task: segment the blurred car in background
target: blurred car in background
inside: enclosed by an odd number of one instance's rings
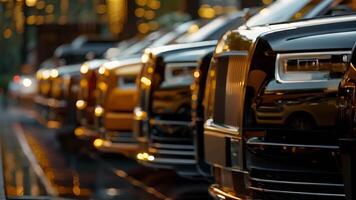
[[[101,72],[97,70],[106,70],[105,68],[101,68],[105,62],[110,62],[123,61],[124,64],[126,59],[127,60],[138,58],[139,59],[144,49],[150,45],[152,46],[165,44],[171,42],[176,38],[188,31],[191,26],[196,24],[195,21],[191,21],[182,24],[170,31],[164,30],[166,29],[159,30],[150,34],[142,40],[137,41],[125,50],[121,50],[116,57],[105,60],[100,60],[89,62],[83,64],[80,70],[82,75],[80,82],[81,82],[80,87],[77,103],[76,102],[78,121],[80,122],[80,126],[75,130],[75,135],[80,139],[85,140],[92,141],[100,136],[100,128],[96,125],[94,121],[95,115],[95,110],[96,88],[98,76]],[[119,67],[120,65],[115,66]]]
[[[15,75],[12,80],[9,84],[9,95],[14,98],[24,100],[22,99],[30,100],[36,95],[38,87],[38,83],[36,77],[32,75]]]
[[[101,133],[101,137],[94,141],[94,145],[99,149],[106,151],[119,152],[135,156],[132,152],[138,152],[138,146],[131,129],[127,129],[132,133],[123,133],[118,128],[115,133],[112,127],[126,126],[121,119],[122,115],[109,114],[116,110],[116,112],[123,111],[128,112],[128,110],[123,110],[123,106],[119,103],[112,102],[108,105],[109,98],[120,94],[113,91],[115,91],[109,83],[108,89],[104,96],[98,102],[102,101],[103,103],[98,105],[97,109],[104,112],[105,117],[100,120],[108,128],[98,127],[96,130],[97,134]],[[235,13],[231,14],[225,15],[209,22],[203,20],[186,22],[176,28],[172,31],[166,34],[152,44],[150,48],[164,49],[167,47],[161,45],[169,43],[182,43],[189,41],[195,41],[217,39],[221,34],[232,27],[236,27],[236,23],[241,23],[234,20],[238,19],[243,13]],[[111,77],[116,70],[121,71],[121,68],[127,66],[142,66],[141,59],[143,48],[139,53],[125,59],[121,58],[116,59],[103,65],[104,68],[99,68],[98,72],[107,70]],[[189,100],[185,102],[190,105],[190,96],[186,96]],[[112,77],[120,78],[120,73]],[[186,43],[187,50],[192,46]],[[98,91],[100,91],[99,81],[97,85]],[[119,90],[119,85],[115,90]],[[125,94],[123,98],[128,98]],[[120,101],[119,96],[116,101]],[[114,133],[116,137],[111,137]],[[106,107],[100,107],[104,104]],[[83,130],[78,133],[82,134]],[[130,109],[131,113],[134,109]],[[131,120],[131,116],[127,117]],[[110,108],[108,111],[105,109]],[[127,102],[121,102],[124,104]]]
[[[47,127],[52,128],[66,128],[67,130],[71,130],[75,128],[77,124],[75,116],[75,102],[77,98],[78,92],[80,72],[79,74],[80,63],[74,65],[62,66],[51,70],[51,87],[48,102],[49,109],[47,117]]]
[[[215,48],[216,41],[206,41],[208,42],[193,43],[168,46],[152,49],[143,56],[149,58],[143,63],[144,67],[140,76],[139,83],[139,103],[134,112],[135,116],[135,127],[136,133],[140,142],[141,152],[137,154],[137,158],[141,163],[158,168],[168,168],[173,169],[178,173],[182,175],[188,176],[198,175],[193,135],[191,111],[191,87],[198,68],[200,59]]]
[[[206,161],[212,165],[215,182],[209,190],[215,199],[253,198],[260,199],[345,199],[345,194],[339,160],[339,153],[337,131],[335,124],[336,114],[336,95],[338,86],[347,67],[350,52],[356,38],[355,17],[351,15],[328,18],[324,18],[246,29],[241,29],[227,33],[217,46],[210,69],[206,97],[206,119],[204,131]],[[276,110],[287,115],[290,110],[294,110],[294,124],[286,120],[276,126],[275,122],[281,120],[277,117],[271,117],[264,121],[258,119],[262,111],[265,116],[273,116]],[[319,123],[322,115],[335,120],[329,120],[325,123]],[[337,42],[337,38],[342,38],[342,42]]]
[[[95,57],[102,57],[106,50],[114,44],[112,40],[99,40],[101,39],[90,40],[80,36],[69,45],[63,45],[57,48],[55,52],[52,65],[46,65],[39,69],[36,74],[37,80],[39,83],[38,93],[34,100],[38,106],[40,115],[39,116],[41,122],[46,124],[51,128],[59,128],[61,123],[57,120],[62,117],[56,115],[63,115],[58,113],[57,114],[58,108],[66,108],[69,103],[64,100],[60,100],[58,99],[61,94],[65,94],[63,90],[70,90],[63,85],[66,81],[62,80],[65,76],[69,83],[76,78],[74,77],[79,74],[80,64],[81,63],[88,59],[92,59]],[[76,115],[72,113],[71,116]]]
[[[93,143],[95,147],[101,151],[119,153],[130,157],[134,157],[138,150],[138,145],[132,131],[134,117],[133,112],[137,99],[137,77],[141,69],[140,59],[134,57],[133,59],[121,61],[114,61],[106,63],[98,70],[99,76],[98,75],[96,104],[94,112],[96,129],[100,135]]]

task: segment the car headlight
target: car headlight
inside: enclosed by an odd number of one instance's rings
[[[100,75],[104,75],[105,74],[107,70],[105,66],[100,66],[98,70],[98,72]]]
[[[49,78],[50,78],[50,70],[46,70],[48,69],[44,70],[43,70],[42,74],[42,78],[45,80]]]
[[[25,85],[23,86],[27,88],[31,86],[32,84],[32,80],[28,78],[24,78],[22,81],[22,84]]]
[[[96,106],[95,110],[94,111],[96,117],[100,117],[104,114],[104,110],[103,107],[99,106]]]
[[[59,75],[59,73],[57,69],[52,69],[50,72],[50,77],[53,78],[57,78]]]
[[[89,65],[86,63],[82,64],[82,65],[80,69],[80,71],[83,75],[84,74],[88,73],[89,69]]]
[[[147,63],[152,56],[151,51],[150,49],[146,49],[144,53],[141,58],[141,62],[143,63]]]
[[[350,51],[336,51],[332,52],[319,52],[297,53],[292,53],[278,54],[276,64],[276,78],[278,82],[316,82],[325,81],[331,79],[340,79],[347,68],[349,61],[351,53]]]

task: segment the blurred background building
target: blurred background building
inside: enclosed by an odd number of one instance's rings
[[[120,40],[131,37],[137,34],[145,35],[159,28],[172,25],[174,21],[184,21],[190,18],[213,18],[224,13],[234,11],[242,8],[264,4],[269,4],[273,0],[265,0],[261,1],[257,0],[0,0],[0,84],[11,76],[16,73],[30,73],[34,71],[39,64],[52,55],[55,48],[61,44],[70,42],[79,35],[89,35]]]

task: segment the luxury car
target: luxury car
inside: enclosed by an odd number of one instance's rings
[[[113,43],[111,40],[107,40],[89,39],[85,37],[79,37],[70,44],[60,45],[55,51],[52,59],[50,59],[50,62],[44,62],[36,73],[36,77],[38,84],[38,91],[34,99],[39,111],[40,121],[47,124],[48,118],[57,118],[57,116],[52,116],[56,114],[53,112],[52,107],[56,107],[54,109],[59,106],[58,101],[53,101],[57,99],[50,97],[54,94],[52,89],[57,90],[59,88],[52,88],[52,84],[56,83],[57,85],[60,81],[59,74],[59,70],[55,69],[57,68],[64,67],[61,69],[77,68],[77,70],[73,70],[79,72],[79,68],[76,65],[83,62],[88,59],[92,59],[95,57],[100,57],[104,54],[107,49],[113,45]],[[58,127],[57,121],[53,121],[49,124],[55,125],[52,127]],[[65,74],[68,70],[64,70],[63,73]],[[63,105],[64,101],[62,101],[61,108]],[[73,73],[71,71],[68,75]]]
[[[205,160],[213,166],[215,182],[210,188],[210,192],[215,199],[344,199],[345,195],[340,162],[336,121],[337,112],[336,107],[338,86],[348,65],[353,45],[356,39],[355,15],[341,16],[308,20],[250,28],[242,28],[226,33],[218,43],[210,66],[204,103],[206,119],[204,127]]]
[[[160,168],[174,168],[179,174],[186,175],[197,175],[197,163],[195,159],[195,152],[192,123],[191,110],[192,87],[194,80],[194,75],[198,77],[199,63],[202,57],[215,49],[216,41],[208,41],[206,42],[194,43],[175,45],[160,47],[147,51],[143,58],[148,58],[144,60],[144,65],[139,80],[139,106],[135,108],[135,127],[136,135],[141,143],[140,153],[137,154],[137,159],[143,164]]]
[[[224,32],[232,27],[236,27],[236,19],[240,18],[244,13],[234,13],[222,16],[207,23],[206,21],[202,20],[188,22],[181,25],[176,28],[151,44],[149,48],[159,47],[168,43],[182,43],[190,41],[210,40],[217,37]],[[116,152],[120,152],[125,154],[135,152],[139,149],[136,141],[132,134],[127,133],[128,128],[125,134],[119,134],[123,131],[120,129],[115,130],[112,128],[121,126],[120,124],[122,115],[115,115],[111,114],[109,118],[102,118],[97,120],[100,121],[107,127],[113,127],[108,130],[101,126],[96,128],[96,132],[98,136],[101,131],[101,137],[94,141],[94,146],[100,150]],[[125,58],[120,57],[112,61],[107,63],[97,70],[97,74],[101,75],[99,69],[103,72],[105,71],[113,77],[113,79],[119,79],[119,74],[115,74],[115,71],[120,70],[120,68],[127,66],[142,66],[141,59],[143,48],[140,53],[129,56]],[[111,102],[113,105],[107,105],[108,97],[113,97],[118,94],[110,94],[115,91],[115,84],[112,88],[112,83],[108,83],[108,90],[98,100],[98,110],[106,112],[106,108],[110,106],[110,110],[113,112],[114,110],[118,111],[123,110],[121,104]],[[99,84],[97,92],[102,95]],[[102,107],[103,104],[99,102],[104,102],[105,107]],[[114,133],[115,137],[112,137]],[[129,146],[127,141],[129,141]],[[189,104],[191,103],[185,102]]]
[[[79,72],[80,64],[76,64],[74,65],[64,66],[56,68],[51,70],[49,79],[51,84],[50,92],[48,102],[49,111],[46,120],[47,127],[52,128],[65,128],[71,130],[78,124],[75,117],[75,104],[77,97],[78,93],[80,73]]]
[[[140,115],[136,117],[135,128],[136,135],[145,147],[142,152],[137,155],[137,159],[147,161],[164,163],[160,159],[165,160],[164,165],[155,165],[158,167],[169,167],[173,168],[178,166],[191,165],[199,163],[198,168],[194,168],[190,167],[190,170],[185,169],[182,173],[191,172],[197,169],[205,175],[209,174],[208,168],[203,162],[204,158],[202,145],[197,146],[190,143],[190,152],[185,145],[181,147],[186,149],[180,149],[176,147],[171,148],[167,145],[163,146],[159,141],[151,141],[150,138],[157,127],[151,128],[154,126],[147,125],[159,120],[150,119],[156,104],[157,108],[161,110],[162,114],[155,112],[155,118],[165,117],[164,108],[171,107],[173,111],[176,105],[181,105],[178,100],[173,98],[169,100],[161,101],[160,95],[151,95],[152,91],[156,91],[155,86],[149,86],[147,93],[143,86],[140,90],[141,95],[148,96],[143,100],[139,99],[139,105],[135,111]],[[281,0],[263,9],[257,14],[248,19],[244,27],[257,26],[263,23],[270,23],[303,18],[308,18],[326,14],[331,14],[333,9],[339,5],[332,1],[287,1]],[[193,127],[186,123],[187,129],[195,132],[195,144],[203,144],[203,122],[201,120],[204,114],[201,103],[204,95],[205,85],[204,81],[199,83],[199,79],[205,80],[207,75],[207,70],[201,71],[197,80],[197,84],[201,86],[196,88],[192,97],[193,107],[193,119],[188,121],[193,123]],[[146,57],[154,57],[147,66],[158,67],[162,69],[165,64],[163,56],[153,54],[143,55]],[[243,24],[245,15],[240,13],[240,18],[235,18],[235,27],[230,26],[231,29]],[[170,142],[182,145],[179,141],[186,138],[183,136],[174,138],[170,138]],[[170,50],[174,55],[175,49],[160,50],[157,47],[156,51],[169,55]],[[141,74],[141,80],[154,83],[152,76],[147,77]],[[174,125],[170,126],[166,124],[165,128],[173,130]],[[185,51],[189,54],[190,49],[187,47]],[[174,135],[170,133],[166,130],[166,135]],[[286,10],[287,7],[293,7],[293,9]],[[159,153],[159,150],[166,153],[167,154]],[[184,51],[181,48],[176,50]],[[276,13],[280,13],[277,18]],[[155,148],[151,147],[154,143]],[[168,105],[159,105],[163,103]],[[161,132],[164,132],[161,126]],[[162,141],[163,144],[168,141]],[[177,170],[179,173],[183,170]],[[154,58],[156,55],[159,59]],[[205,67],[201,66],[202,70]],[[190,156],[188,159],[188,153]],[[192,142],[191,137],[190,142]]]
[[[138,147],[135,139],[132,134],[133,120],[133,111],[136,104],[137,96],[137,89],[136,80],[142,66],[139,58],[134,58],[121,61],[114,61],[105,63],[97,72],[98,74],[98,79],[96,89],[97,93],[94,112],[95,118],[95,127],[100,136],[93,143],[95,147],[101,151],[119,153],[131,157],[136,155]]]

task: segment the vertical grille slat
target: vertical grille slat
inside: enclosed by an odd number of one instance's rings
[[[244,99],[244,93],[246,78],[246,74],[248,70],[247,63],[247,56],[233,56],[229,58],[227,76],[226,84],[225,113],[225,124],[237,127],[240,127],[242,122],[243,103]]]
[[[247,74],[249,69],[248,64],[248,55],[228,55],[226,56],[222,56],[217,59],[216,76],[216,84],[214,102],[214,106],[213,117],[214,123],[222,124],[235,127],[241,127],[242,123],[244,102],[245,86],[247,78]]]

